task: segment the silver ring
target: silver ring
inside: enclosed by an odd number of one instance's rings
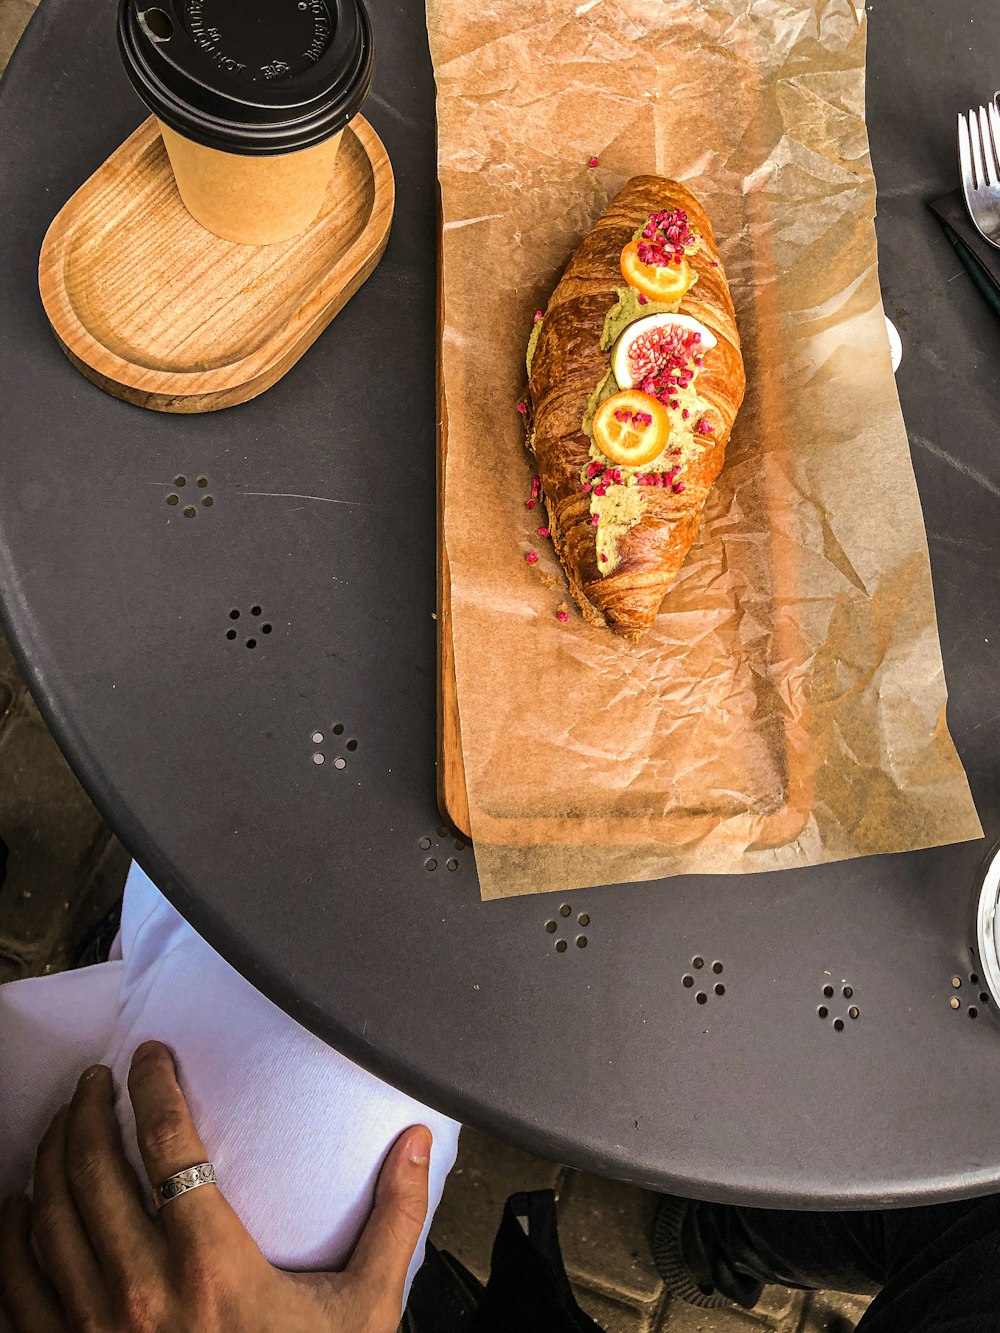
[[[189,1167],[170,1176],[152,1190],[153,1202],[157,1212],[168,1202],[198,1187],[209,1184],[218,1184],[215,1169],[211,1162],[204,1162]]]

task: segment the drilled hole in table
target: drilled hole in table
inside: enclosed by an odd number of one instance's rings
[[[431,839],[427,837],[424,837],[419,840],[419,847],[424,850],[429,850],[431,846]]]
[[[346,768],[348,762],[342,757],[337,757],[334,762],[335,768],[342,770]]]
[[[467,844],[461,839],[455,839],[453,844],[455,849],[459,851],[464,850]]]
[[[196,511],[194,507],[189,505],[183,509],[183,515],[188,518],[192,518],[196,516]]]
[[[834,990],[831,985],[824,986],[822,991],[823,995],[827,998],[832,998],[834,994]]]
[[[971,1019],[976,1019],[978,1016],[978,1010],[974,1006],[970,1006],[968,1010],[968,1014]]]
[[[588,941],[586,935],[579,935],[576,939],[576,944],[578,948],[582,949],[587,947]]]
[[[153,41],[159,43],[167,42],[172,38],[174,29],[170,16],[163,10],[157,7],[151,7],[139,12],[138,16],[141,27],[145,30]]]
[[[321,744],[324,738],[322,733],[317,731],[312,734],[311,739],[314,744]]]
[[[438,827],[437,832],[439,837],[449,837],[449,830],[447,826],[442,825]]]
[[[434,871],[437,867],[437,860],[433,858],[428,858],[425,862],[425,868],[429,871]]]
[[[321,753],[317,752],[313,754],[312,759],[313,763],[317,765],[322,765],[325,761],[325,756]]]
[[[345,728],[343,724],[337,723],[332,727],[332,731],[334,735],[339,735],[343,734]]]
[[[232,609],[230,612],[230,617],[232,620],[236,620],[240,618],[240,613],[238,609]]]
[[[696,969],[700,969],[704,967],[704,959],[699,956],[695,956],[692,960],[692,966]]]
[[[724,969],[722,961],[716,960],[712,965],[712,970],[714,974],[718,975],[722,973]]]
[[[979,984],[979,979],[977,973],[970,973],[970,983],[975,986]]]
[[[559,912],[560,916],[564,917],[568,917],[571,913],[571,906],[568,904],[564,904],[560,907]]]
[[[692,988],[694,984],[694,980],[693,975],[687,974],[682,978],[682,983],[685,988]]]
[[[169,506],[176,506],[179,502],[179,497],[175,493],[171,493],[166,498],[166,504]]]
[[[550,920],[546,922],[545,927],[546,931],[551,934],[557,930],[557,922],[554,920]]]
[[[205,495],[201,501],[203,507],[208,508],[213,507],[214,503],[213,497],[209,495]]]
[[[843,1020],[839,1018],[836,1018],[833,1025],[835,1030],[839,1032],[844,1030],[845,1025]]]
[[[717,983],[714,988],[714,992],[716,995],[722,997],[725,993],[725,987],[722,983]]]
[[[346,742],[346,746],[345,748],[349,751],[356,751],[358,747],[358,741],[355,739],[351,739]]]
[[[454,858],[450,858],[447,862],[447,869],[450,871],[456,871],[459,867],[459,862]]]
[[[226,634],[226,638],[231,641],[236,639],[237,633],[235,629],[230,629]]]
[[[844,985],[842,992],[843,997],[850,999],[853,995],[853,991],[852,987]]]
[[[696,995],[696,1000],[698,1004],[702,1005],[707,1003],[707,994],[704,992],[698,992]]]
[[[855,1006],[851,1006],[849,1010],[849,1017],[853,1020],[857,1020],[859,1016],[859,1009]]]
[[[248,638],[246,641],[246,647],[249,649],[254,649],[257,645],[256,639],[252,638]]]
[[[208,483],[208,478],[203,475],[196,478],[196,485],[201,488],[207,487]]]
[[[177,475],[174,479],[174,485],[179,488],[183,488],[186,484],[186,477],[183,475]]]
[[[263,623],[260,628],[261,633],[266,635],[272,633],[272,627],[270,623]]]
[[[590,924],[590,918],[588,913],[581,913],[578,917],[578,924],[585,927]]]
[[[566,940],[561,939],[556,942],[555,946],[556,952],[562,953],[566,951],[568,946]]]
[[[981,1003],[988,1004],[990,1000],[990,997],[988,993],[982,992],[979,997]]]
[[[818,1016],[823,1020],[827,1019],[829,1011],[826,1006],[820,1006],[817,1010]]]
[[[260,616],[262,612],[262,608],[258,605],[251,606],[251,614],[255,616]]]

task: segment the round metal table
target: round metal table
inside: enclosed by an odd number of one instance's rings
[[[955,114],[992,91],[1000,12],[985,0],[954,0],[946,14],[917,18],[902,0],[880,0],[871,19],[869,110],[877,175],[883,289],[905,347],[898,379],[929,531],[953,730],[988,834],[984,842],[739,880],[691,879],[481,904],[472,853],[441,828],[435,804],[435,180],[432,79],[420,4],[374,2],[380,68],[367,113],[387,145],[399,179],[395,227],[383,265],[301,362],[259,401],[205,417],[158,416],[107,397],[72,370],[51,336],[35,289],[38,246],[56,209],[143,117],[117,62],[112,0],[42,0],[0,91],[2,455],[0,459],[0,552],[6,624],[51,727],[96,803],[153,878],[212,945],[296,1019],[371,1069],[444,1110],[561,1161],[669,1190],[722,1200],[819,1207],[926,1201],[986,1191],[1000,1184],[1000,1028],[978,996],[971,896],[1000,828],[1000,608],[997,324],[922,202],[955,183]]]

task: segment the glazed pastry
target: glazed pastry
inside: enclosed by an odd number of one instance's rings
[[[707,215],[687,187],[661,177],[644,176],[630,179],[577,250],[534,328],[528,348],[527,445],[535,454],[554,544],[584,618],[634,641],[650,626],[697,535],[706,499],[723,465],[725,449],[746,385],[733,304]]]

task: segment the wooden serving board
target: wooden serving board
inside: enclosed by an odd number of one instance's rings
[[[369,124],[358,115],[344,133],[324,208],[311,226],[291,240],[263,246],[245,246],[218,238],[195,222],[181,202],[156,123],[147,119],[64,205],[45,235],[39,262],[39,288],[47,316],[67,357],[87,378],[112,395],[154,410],[187,413],[216,410],[254,398],[278,380],[301,356],[376,267],[387,243],[394,205],[394,176],[384,146]]]
[[[471,824],[466,783],[457,695],[451,613],[451,593],[450,574],[444,538],[445,476],[447,449],[447,411],[443,385],[441,348],[443,321],[441,249],[439,228],[438,262],[437,331],[437,534],[438,571],[437,588],[438,697],[437,774],[438,804],[442,816],[469,841]]]

